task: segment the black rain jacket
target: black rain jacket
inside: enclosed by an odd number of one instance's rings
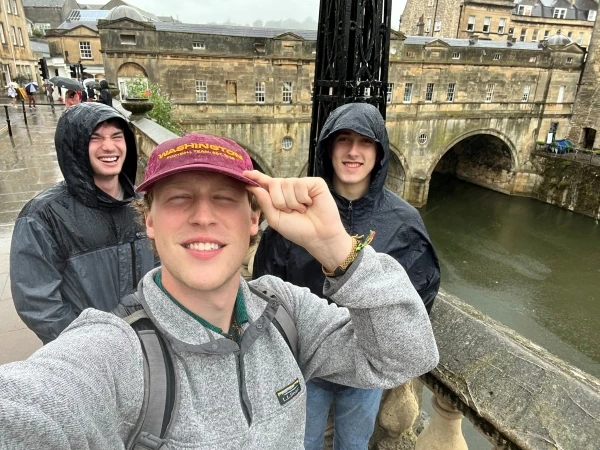
[[[155,266],[155,256],[143,227],[136,222],[136,213],[130,204],[135,197],[133,184],[137,166],[137,154],[134,136],[125,120],[115,109],[96,103],[81,103],[66,110],[58,122],[55,140],[58,163],[65,180],[42,192],[26,204],[15,223],[10,252],[10,273],[12,294],[17,312],[26,325],[45,343],[54,339],[86,308],[91,307],[106,311],[114,309],[121,298],[135,290],[141,277]],[[127,150],[120,181],[125,193],[124,201],[116,200],[99,189],[94,183],[88,148],[91,135],[98,124],[112,118],[123,121]]]
[[[317,145],[316,164],[316,175],[326,179],[338,207],[343,224],[350,235],[368,235],[371,229],[377,232],[371,245],[375,250],[392,256],[403,266],[429,312],[439,289],[440,281],[440,271],[438,259],[418,211],[398,196],[384,188],[390,157],[388,136],[382,116],[374,106],[362,103],[355,103],[342,106],[333,111],[325,123]],[[330,142],[337,131],[348,129],[375,140],[378,145],[378,161],[373,169],[369,190],[365,196],[353,201],[343,198],[333,190],[332,178],[333,170],[329,154]],[[263,235],[254,260],[253,277],[255,279],[267,274],[275,275],[295,285],[307,287],[316,295],[323,296],[324,277],[320,264],[303,248],[285,239],[269,226]]]
[[[99,83],[100,89],[99,97],[97,101],[97,102],[105,104],[112,107],[113,106],[112,95],[109,90],[109,86],[107,81],[102,79]]]

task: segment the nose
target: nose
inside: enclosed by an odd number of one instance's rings
[[[211,202],[206,199],[196,199],[193,205],[190,217],[190,223],[195,224],[202,226],[208,226],[215,223],[215,216],[213,206]]]
[[[102,144],[101,146],[102,150],[106,150],[108,151],[112,150],[116,148],[116,146],[112,138],[111,137],[107,137],[102,140]]]

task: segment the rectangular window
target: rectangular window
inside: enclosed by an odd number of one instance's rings
[[[6,3],[7,12],[10,13],[11,13],[10,1],[8,0]]]
[[[547,40],[549,37],[550,30],[545,30],[544,33],[544,40]]]
[[[12,8],[14,15],[18,15],[18,9],[17,5],[16,0],[12,0]]]
[[[518,15],[531,16],[532,8],[532,6],[524,5],[520,5],[519,4],[517,13]]]
[[[528,29],[522,28],[521,31],[520,38],[520,42],[524,42],[526,38],[527,30]]]
[[[259,81],[255,82],[255,102],[260,104],[264,104],[265,102],[265,97],[266,91],[265,82],[262,82]]]
[[[493,56],[493,60],[498,61],[496,60],[501,60],[502,56],[502,54],[496,53]]]
[[[24,46],[24,42],[23,37],[22,30],[19,26],[18,31],[18,38],[19,44],[22,48]]]
[[[495,84],[487,84],[485,100],[486,103],[491,103],[493,100]]]
[[[196,98],[196,102],[202,103],[206,103],[207,101],[207,84],[206,80],[195,80]]]
[[[288,104],[292,103],[292,82],[285,82],[283,83],[282,94],[282,101],[284,104]]]
[[[80,41],[79,43],[80,55],[81,59],[92,59],[91,43],[88,41]]]
[[[132,34],[120,34],[120,43],[124,45],[136,45],[136,35]]]
[[[505,18],[501,18],[500,20],[499,18],[498,33],[499,34],[504,34],[505,29],[506,19]]]
[[[553,18],[563,19],[566,18],[566,13],[567,9],[565,8],[554,8],[553,13]]]
[[[12,42],[15,47],[17,45],[16,34],[15,27],[13,26],[11,26],[10,30]]]
[[[588,13],[587,21],[595,21],[597,15],[597,11],[591,10]]]
[[[529,62],[531,63],[535,63],[537,61],[537,57],[535,56],[533,56],[529,58]]]
[[[427,18],[426,23],[425,32],[428,33],[430,32],[431,28],[432,19],[431,18]]]
[[[387,104],[391,104],[393,99],[393,94],[394,84],[392,83],[388,83],[387,88],[386,98],[386,102]]]
[[[449,83],[448,85],[446,102],[452,102],[454,101],[455,93],[455,83]]]
[[[571,65],[573,62],[573,58],[571,57],[567,57],[566,62],[566,64]]]
[[[439,32],[441,29],[441,21],[436,21],[434,27],[434,31]]]
[[[562,103],[564,99],[564,95],[566,87],[567,86],[560,86],[559,89],[557,99],[557,103]]]
[[[237,82],[233,80],[226,80],[227,100],[228,102],[237,103]]]
[[[372,95],[370,94],[371,88],[369,87],[364,87],[363,92],[363,96],[365,97],[369,97]]]
[[[513,38],[514,34],[514,28],[509,28],[508,35],[511,38]]]
[[[413,51],[407,51],[407,57],[412,58],[416,57],[415,56],[415,52]]]
[[[192,44],[192,48],[195,50],[205,50],[205,43],[202,41],[194,41]]]
[[[403,102],[406,103],[411,103],[412,93],[413,84],[411,83],[407,83],[406,82],[405,87]]]
[[[3,25],[4,24],[0,23],[0,41],[2,44],[6,44],[6,40],[4,32]]]
[[[425,98],[425,102],[429,103],[433,101],[434,89],[434,83],[428,83],[426,89]]]
[[[531,86],[529,85],[527,85],[525,86],[524,87],[522,99],[522,102],[528,102]]]
[[[571,32],[570,30],[567,34],[567,37],[571,39],[573,34],[572,30]]]
[[[452,59],[460,59],[460,53],[458,52],[454,52],[452,56]]]
[[[474,31],[476,18],[475,16],[469,16],[467,26],[467,31]]]
[[[532,42],[537,42],[539,31],[538,29],[534,29],[533,31],[532,38]]]
[[[582,32],[578,34],[577,43],[578,45],[582,45],[583,41],[583,32]]]
[[[484,20],[482,31],[484,33],[489,33],[490,31],[491,17],[485,17]]]

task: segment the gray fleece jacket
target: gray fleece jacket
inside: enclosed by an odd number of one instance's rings
[[[277,292],[283,305],[254,296],[244,280],[240,280],[249,319],[239,345],[203,327],[171,301],[153,281],[154,270],[143,278],[143,289],[147,310],[168,340],[180,382],[173,422],[167,434],[169,449],[274,449],[303,449],[305,417],[305,380],[317,377],[344,385],[365,388],[391,388],[432,369],[438,362],[438,352],[424,305],[401,266],[391,257],[366,247],[342,279],[326,279],[323,292],[343,308],[315,296],[307,289],[294,286],[269,275],[252,282],[257,287],[263,286]],[[0,367],[0,449],[78,449],[122,449],[141,408],[143,395],[143,361],[140,343],[134,331],[122,320],[108,313],[87,308],[57,339],[39,350],[27,360]],[[297,363],[281,335],[271,323],[275,310],[284,305],[297,323],[299,358]]]

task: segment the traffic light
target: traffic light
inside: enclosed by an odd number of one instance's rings
[[[43,81],[49,78],[49,74],[47,64],[44,58],[42,58],[38,60],[38,67],[40,75]]]
[[[70,65],[70,74],[71,78],[78,78],[77,75],[77,66],[75,65]]]
[[[90,75],[84,71],[88,68],[82,65],[84,64],[79,63],[79,65],[80,75],[81,79],[91,78],[91,75]]]

